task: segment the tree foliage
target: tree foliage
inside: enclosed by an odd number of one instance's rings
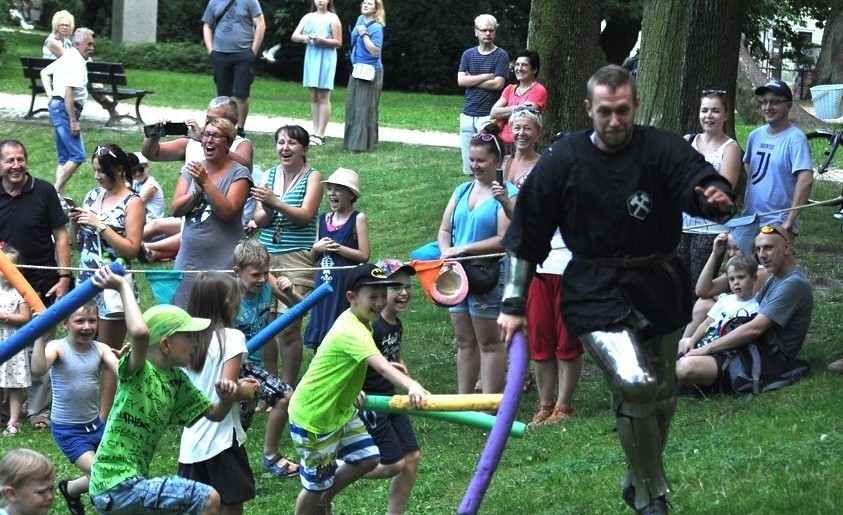
[[[741,29],[751,49],[751,55],[757,59],[764,59],[769,57],[762,38],[767,29],[771,29],[778,35],[783,38],[789,48],[782,54],[782,58],[794,61],[797,65],[812,66],[811,58],[805,52],[814,46],[802,40],[795,28],[806,20],[819,20],[818,26],[822,29],[823,21],[827,19],[835,0],[750,0],[743,21]]]

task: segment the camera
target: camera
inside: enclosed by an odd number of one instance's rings
[[[160,138],[166,136],[185,136],[188,134],[189,128],[187,124],[182,122],[168,122],[170,123],[147,125],[143,129],[145,138]]]
[[[269,406],[274,405],[277,401],[293,391],[292,387],[256,364],[247,361],[243,366],[242,377],[252,377],[259,380],[261,384],[256,393],[256,398],[265,400]]]

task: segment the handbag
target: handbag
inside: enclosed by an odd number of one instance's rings
[[[492,290],[499,282],[499,267],[500,259],[495,257],[489,257],[487,258],[478,258],[464,259],[460,261],[468,282],[468,291],[472,294],[485,294]]]
[[[373,81],[375,76],[375,69],[373,65],[365,63],[357,63],[353,64],[352,71],[352,77],[356,79],[367,81]]]
[[[105,310],[105,314],[99,318],[106,320],[123,320],[125,317],[125,310],[120,292],[112,289],[104,289],[101,293]],[[104,259],[102,253],[102,240],[100,234],[97,234],[98,244],[98,248],[101,266],[107,265],[109,260]],[[133,273],[125,273],[123,277],[129,284],[134,292],[136,288],[133,279]],[[122,257],[117,260],[123,261]]]

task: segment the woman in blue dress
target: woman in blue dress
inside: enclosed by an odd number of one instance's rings
[[[337,63],[337,48],[342,47],[342,32],[340,20],[336,15],[333,0],[313,0],[312,12],[305,15],[300,21],[291,38],[293,42],[301,43],[306,45],[302,85],[310,89],[313,127],[310,143],[316,145],[324,144],[327,125],[331,114],[330,94],[334,87],[334,80]]]

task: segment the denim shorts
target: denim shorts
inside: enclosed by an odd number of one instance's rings
[[[290,433],[296,450],[300,457],[300,480],[304,489],[313,492],[321,492],[329,489],[333,484],[337,466],[336,457],[350,463],[359,463],[380,457],[379,451],[360,418],[355,414],[346,424],[337,430],[326,434],[315,434],[291,422],[289,423]]]
[[[91,451],[95,452],[102,438],[105,426],[105,422],[97,416],[94,420],[86,424],[62,424],[53,420],[51,427],[52,434],[58,447],[71,463],[75,463],[77,459],[87,452]]]
[[[79,163],[83,163],[87,160],[84,148],[81,131],[78,136],[73,136],[71,131],[70,122],[64,101],[58,98],[54,98],[49,101],[48,107],[50,120],[54,127],[54,131],[59,164],[62,165],[68,162]],[[75,109],[75,113],[77,120],[81,117],[82,106],[77,104]]]
[[[498,284],[488,292],[483,294],[475,294],[469,293],[461,303],[449,308],[450,313],[460,313],[469,312],[470,316],[474,318],[485,319],[497,319],[500,313],[501,304],[503,289],[503,262],[501,262]]]
[[[120,514],[165,513],[181,514],[185,513],[198,514],[204,511],[207,501],[214,489],[210,486],[191,480],[175,476],[160,477],[149,479],[138,476],[126,480],[101,494],[91,495],[91,501],[99,513]]]

